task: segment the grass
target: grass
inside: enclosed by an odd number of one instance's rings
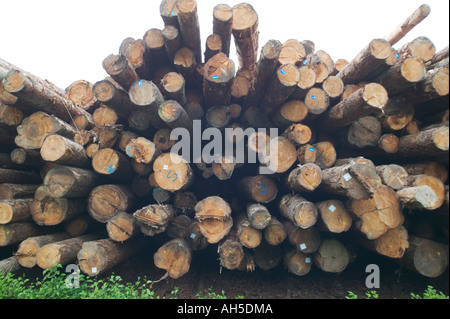
[[[138,277],[135,283],[124,283],[121,277],[114,274],[106,278],[89,277],[80,272],[67,273],[63,271],[63,267],[59,265],[54,268],[43,270],[42,279],[37,279],[33,282],[26,278],[9,273],[4,274],[0,272],[0,299],[166,299],[163,297],[157,296],[152,289],[152,281]],[[433,286],[428,286],[421,295],[411,293],[411,299],[449,299],[449,297],[438,291]],[[195,294],[197,299],[227,299],[225,291],[215,292],[211,286],[206,293],[201,294],[199,293]],[[363,298],[368,299],[378,299],[380,296],[376,290],[371,290],[366,292]],[[169,299],[177,299],[179,292],[178,287],[174,287],[170,294]],[[359,299],[358,295],[349,291],[345,299]],[[244,299],[244,295],[237,295],[235,299]]]

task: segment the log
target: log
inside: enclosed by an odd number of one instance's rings
[[[51,243],[60,241],[65,240],[69,238],[68,234],[62,232],[58,232],[45,235],[37,236],[28,238],[21,242],[18,247],[17,251],[15,254],[17,261],[22,267],[29,268],[33,268],[37,263],[37,254],[40,249],[44,246]]]
[[[270,220],[268,225],[265,227],[264,232],[264,238],[267,243],[271,245],[279,245],[284,242],[287,236],[286,232],[282,223],[274,216],[272,216]]]
[[[84,110],[88,111],[92,111],[96,106],[98,102],[93,92],[93,84],[88,81],[84,80],[78,80],[71,83],[66,89],[66,98],[74,102],[76,106]]]
[[[367,163],[356,160],[352,160],[346,164],[325,169],[322,169],[322,181],[319,187],[319,189],[329,192],[333,194],[345,196],[354,199],[367,199],[371,197],[377,188],[382,184],[380,178],[375,171],[375,167],[367,164]]]
[[[387,256],[391,258],[402,258],[409,247],[409,236],[408,232],[404,226],[400,226],[396,228],[390,229],[384,234],[378,238],[373,241],[375,251],[384,256]]]
[[[420,36],[405,44],[398,50],[399,59],[405,59],[406,57],[410,57],[414,56],[419,58],[424,62],[430,61],[435,56],[436,50],[434,45],[431,40],[424,36]]]
[[[418,82],[415,86],[409,89],[405,90],[402,94],[406,96],[409,101],[415,105],[419,105],[431,101],[436,100],[440,98],[449,94],[449,73],[448,62],[447,65],[448,66],[438,67],[427,72],[422,80]],[[448,61],[448,57],[446,60]]]
[[[88,196],[92,189],[99,185],[101,181],[100,176],[91,170],[65,166],[58,166],[49,170],[46,175],[43,182],[49,195],[56,198],[64,197],[69,198],[84,198]]]
[[[330,105],[330,99],[328,95],[324,89],[317,87],[311,87],[307,92],[305,98],[304,96],[304,101],[307,107],[308,107],[309,113],[317,117],[318,115],[322,114],[328,110]]]
[[[181,104],[174,100],[166,100],[160,104],[158,112],[159,116],[166,124],[169,128],[174,129],[180,127],[187,129],[191,133],[193,129],[193,123],[189,116]]]
[[[259,103],[277,65],[277,63],[281,50],[281,43],[277,40],[269,40],[261,49],[260,57],[255,67],[255,72],[253,81],[252,81],[250,89],[245,102],[245,106],[255,106],[259,105]]]
[[[59,135],[49,135],[44,141],[41,147],[40,152],[41,156],[44,161],[53,162],[59,164],[84,168],[89,167],[91,161],[90,160],[82,146],[69,139]]]
[[[300,78],[292,94],[291,95],[292,98],[298,99],[302,99],[306,96],[309,91],[316,83],[316,74],[313,69],[306,65],[299,66]],[[327,92],[324,89],[325,93]]]
[[[232,179],[231,178],[234,170],[236,166],[236,160],[234,157],[230,157],[222,156],[219,162],[215,161],[212,164],[212,170],[214,174],[220,181]]]
[[[240,265],[244,258],[244,253],[243,246],[238,240],[235,235],[228,235],[218,246],[218,250],[220,265],[225,268],[231,270],[238,269],[239,265]]]
[[[265,175],[259,175],[255,176],[249,176],[239,179],[236,183],[236,185],[238,192],[241,196],[249,201],[252,201],[260,203],[268,203],[274,200],[278,193],[278,189],[277,185],[274,180],[269,177]]]
[[[279,58],[277,63],[281,65],[289,63],[299,66],[304,61],[307,56],[306,48],[301,42],[295,39],[288,39],[282,46]]]
[[[177,16],[178,16],[178,9],[176,5],[176,0],[162,0],[160,4],[160,15],[164,23],[164,25],[169,26],[179,27]]]
[[[275,113],[274,116],[273,121],[276,126],[281,129],[285,129],[294,123],[299,124],[305,119],[308,115],[309,110],[306,104],[301,100],[297,100],[293,99],[295,100],[290,100],[282,105]]]
[[[207,61],[204,67],[204,72],[203,93],[206,107],[229,105],[231,100],[231,91],[235,74],[235,67],[234,62],[230,59],[222,52],[220,52]]]
[[[198,65],[196,61],[194,53],[189,47],[184,46],[176,51],[173,62],[175,68],[177,72],[181,74],[185,79],[187,88],[195,87],[194,83],[197,82],[194,80],[196,74]]]
[[[174,196],[174,200],[173,204],[176,209],[184,214],[190,214],[194,212],[195,210],[195,206],[198,202],[195,194],[196,193],[187,191],[185,192],[176,192]]]
[[[0,200],[18,199],[23,198],[30,198],[34,196],[34,193],[39,186],[38,184],[19,184],[7,183],[4,183],[0,184]]]
[[[4,225],[0,225],[0,247],[10,246],[11,245],[16,244],[21,242],[29,237],[37,236],[47,234],[49,230],[48,228],[41,227],[32,222],[18,222]]]
[[[291,190],[300,193],[307,192],[305,193],[313,192],[321,184],[322,178],[322,172],[321,168],[317,165],[313,163],[307,163],[303,165],[300,165],[296,168],[290,172],[285,181],[286,186]]]
[[[341,78],[340,78],[336,76],[330,75],[323,81],[322,86],[323,89],[331,99],[335,99],[340,97],[342,95],[344,88],[344,83]]]
[[[120,54],[111,54],[103,60],[102,65],[104,69],[108,74],[110,76],[126,90],[128,90],[135,81],[139,80],[139,77],[134,68],[130,64],[125,56]]]
[[[297,150],[297,161],[302,165],[309,163],[314,163],[316,160],[316,154],[317,154],[311,144],[304,144],[306,145],[301,145]]]
[[[58,225],[66,221],[68,221],[82,214],[86,213],[86,204],[84,199],[74,199],[45,197],[41,199],[34,199],[30,204],[30,213],[32,218],[35,223],[41,226],[47,226]]]
[[[210,244],[218,243],[221,240],[228,234],[233,224],[233,220],[231,217],[231,209],[228,203],[220,197],[216,196],[211,196],[199,201],[195,207],[195,219],[198,223],[201,232]]]
[[[239,69],[246,69],[252,72],[254,71],[257,60],[259,35],[258,28],[259,19],[257,13],[251,5],[247,3],[241,3],[232,7],[233,15],[232,32],[235,43],[237,55],[239,63]]]
[[[340,200],[331,199],[331,200],[322,201],[315,203],[315,204],[320,215],[320,225],[327,231],[333,233],[340,233],[345,232],[349,230],[352,224],[352,218],[350,214],[347,210],[343,202]]]
[[[24,117],[24,114],[19,108],[12,106],[4,104],[0,101],[0,123],[2,123],[11,126],[15,126],[19,125],[22,121]]]
[[[266,147],[264,154],[265,156],[264,160],[262,161],[263,165],[262,167],[272,172],[277,173],[283,173],[290,169],[295,162],[297,158],[297,152],[295,146],[286,138],[282,136],[278,136],[270,140]]]
[[[225,4],[217,4],[213,9],[213,33],[219,35],[221,40],[221,51],[225,53],[228,57],[230,53],[230,47],[232,30],[233,18],[233,10],[229,5]]]
[[[236,219],[236,234],[239,241],[244,247],[251,249],[255,248],[259,246],[262,240],[262,231],[253,227],[250,222],[248,218],[245,214],[240,214]]]
[[[260,102],[259,107],[261,109],[267,114],[271,114],[277,109],[284,103],[286,102],[289,97],[293,92],[297,84],[300,79],[300,74],[299,70],[295,65],[291,64],[286,64],[279,67],[278,68],[267,86],[267,89]]]
[[[416,163],[412,163],[402,164],[403,167],[409,175],[428,175],[436,177],[440,179],[444,184],[448,179],[448,168],[442,164],[438,162],[434,161],[426,161],[424,162]]]
[[[130,65],[136,72],[139,78],[147,79],[151,77],[152,73],[151,65],[148,65],[145,53],[146,53],[146,43],[142,38],[128,43],[120,54],[124,55]]]
[[[29,220],[31,216],[29,206],[33,199],[30,198],[26,199],[18,199],[0,200],[0,224],[5,224],[17,222],[21,222]]]
[[[431,10],[430,5],[424,4],[418,8],[399,25],[388,35],[385,38],[392,46],[398,42],[409,32],[416,26],[426,18],[429,14]]]
[[[126,147],[126,153],[129,157],[134,159],[138,163],[148,164],[152,164],[155,160],[161,153],[161,151],[153,142],[149,140],[144,137],[138,137],[130,140]]]
[[[180,156],[174,153],[164,153],[156,158],[153,164],[153,169],[156,183],[163,189],[167,190],[172,192],[186,189],[193,183],[194,175],[191,166]]]
[[[188,244],[184,240],[180,239],[172,239],[160,247],[157,251],[153,256],[154,263],[156,267],[166,270],[166,275],[173,279],[177,279],[188,273],[190,268],[192,257],[192,251]]]
[[[257,203],[251,203],[247,205],[247,209],[246,212],[248,220],[250,223],[250,225],[256,229],[261,230],[265,229],[269,224],[271,220],[272,216],[270,212],[267,208],[267,207],[261,204]]]
[[[126,120],[128,117],[137,107],[132,101],[131,103],[130,97],[127,92],[123,89],[115,86],[110,80],[106,79],[96,82],[93,86],[93,93],[97,100],[106,105],[110,108],[114,110],[118,116]]]
[[[141,230],[145,235],[150,236],[164,232],[167,228],[170,221],[175,217],[176,213],[175,208],[171,205],[162,205],[158,204],[156,205],[153,204],[143,207],[140,209],[133,213],[133,217],[141,228]]]
[[[200,120],[202,119],[204,115],[204,111],[202,105],[196,102],[189,102],[185,107],[185,109],[189,117],[193,120]]]
[[[332,143],[328,141],[323,141],[316,143],[312,144],[312,148],[307,148],[308,151],[315,154],[315,158],[314,163],[322,169],[322,170],[334,166],[337,158],[337,154],[336,149]]]
[[[162,92],[166,100],[173,100],[177,101],[180,105],[184,106],[187,102],[185,91],[185,81],[184,77],[180,74],[175,72],[169,72],[163,77],[162,82],[163,89]]]
[[[404,221],[404,218],[399,200],[394,190],[386,186],[381,186],[375,190],[372,198],[366,199],[352,199],[348,204],[348,210],[357,217],[354,223],[357,229],[369,239],[375,239],[386,233],[388,229],[392,229],[402,225]]]
[[[174,217],[173,218],[169,223],[166,230],[167,236],[173,239],[178,238],[182,239],[186,239],[191,235],[190,232],[190,228],[193,221],[189,216],[185,215],[178,215]]]
[[[222,52],[222,41],[220,35],[213,33],[207,37],[205,46],[206,48],[204,54],[204,61],[206,62],[212,57],[220,52]]]
[[[162,151],[168,151],[175,145],[177,141],[175,140],[171,140],[170,138],[171,130],[168,128],[164,128],[155,132],[153,136],[153,142],[157,148],[161,150]]]
[[[207,124],[211,127],[217,128],[223,130],[230,123],[231,119],[231,115],[229,106],[213,106],[208,108],[205,115],[205,119]]]
[[[5,90],[17,96],[22,100],[32,105],[36,109],[51,114],[53,114],[67,123],[72,123],[75,118],[79,116],[83,117],[89,125],[93,125],[91,114],[76,106],[72,101],[67,99],[64,94],[59,91],[52,84],[43,81],[32,76],[27,75],[22,72],[11,70],[3,79],[3,85]],[[77,127],[80,129],[84,129],[86,127]]]
[[[177,16],[181,34],[185,44],[190,48],[191,48],[194,53],[195,58],[198,64],[202,63],[201,50],[201,42],[199,22],[197,10],[197,2],[194,0],[176,0],[176,6],[178,10],[178,16]]]
[[[281,199],[279,204],[279,208],[281,215],[293,223],[297,227],[303,229],[307,229],[315,225],[318,219],[318,211],[316,207],[313,203],[309,201],[297,194],[285,194]]]
[[[436,194],[432,188],[426,185],[422,185],[424,186],[407,187],[397,191],[396,193],[403,207],[411,209],[418,209],[431,210],[436,209],[436,205],[438,198]]]
[[[347,126],[342,129],[338,132],[341,146],[353,148],[373,147],[377,145],[382,133],[382,125],[377,117],[371,116],[363,116],[354,121]]]
[[[323,61],[321,57],[315,53],[314,53],[306,56],[306,57],[302,64],[307,66],[311,69],[313,70],[316,75],[316,83],[320,84],[324,82],[324,80],[328,78],[330,73],[329,65]]]
[[[340,273],[345,270],[349,263],[350,259],[350,255],[348,250],[339,240],[333,239],[325,239],[321,241],[319,249],[315,252],[313,256],[314,264],[320,269],[325,272],[336,273]]]
[[[260,245],[253,250],[253,256],[255,264],[264,271],[268,271],[275,268],[281,263],[282,259],[282,251],[281,247],[277,246],[273,246],[263,241],[262,241]]]
[[[295,249],[297,251],[307,254],[313,253],[319,249],[321,241],[321,235],[318,229],[314,226],[304,229],[298,227],[294,225],[291,221],[283,220],[282,223],[287,234],[287,238],[289,242]]]
[[[383,86],[377,83],[371,83],[366,85],[352,94],[347,98],[334,106],[326,112],[317,120],[316,124],[323,128],[325,132],[332,132],[342,128],[361,117],[369,115],[382,113],[388,101],[388,96],[387,92]]]
[[[109,238],[107,239],[101,239],[93,241],[88,241],[83,243],[81,249],[78,251],[77,258],[79,266],[82,272],[90,276],[95,276],[105,272],[120,263],[126,260],[130,257],[139,253],[144,246],[139,242],[138,238],[125,241],[127,242],[121,243],[115,242]]]
[[[33,171],[26,172],[28,171],[6,169],[0,168],[0,183],[21,184],[28,183],[37,184],[41,182],[41,180],[40,175]]]
[[[407,186],[409,181],[408,179],[409,175],[406,169],[400,165],[394,164],[390,164],[386,165],[380,165],[376,167],[376,170],[381,179],[384,184],[390,187],[395,190],[399,190]]]
[[[97,145],[98,143],[100,149],[107,148],[114,148],[118,142],[120,138],[121,130],[122,132],[123,128],[121,125],[115,125],[111,126],[105,126],[99,129],[99,130],[97,134]]]
[[[125,212],[130,213],[134,208],[136,197],[129,187],[125,185],[104,184],[96,187],[92,190],[87,200],[87,211],[92,218],[101,223],[106,223],[111,218],[120,212]]]
[[[365,48],[358,53],[356,57],[347,64],[345,68],[340,71],[336,76],[340,78],[346,84],[354,84],[360,82],[365,79],[367,75],[368,75],[379,67],[382,66],[386,58],[388,58],[391,52],[391,46],[388,41],[381,39],[373,39]]]
[[[283,256],[283,263],[288,272],[293,274],[297,276],[303,276],[308,274],[311,270],[312,264],[312,260],[310,256],[294,249],[290,249],[285,252]]]
[[[408,88],[412,87],[419,82],[424,78],[426,73],[426,69],[424,63],[421,58],[416,57],[412,56],[403,60],[399,60],[384,73],[377,77],[375,81],[381,84],[387,91],[391,95],[400,94]]]
[[[99,174],[107,176],[120,181],[129,182],[132,177],[132,170],[130,162],[127,156],[111,148],[104,148],[97,151],[92,159],[92,166],[95,172]]]
[[[415,113],[414,105],[408,101],[408,99],[402,95],[390,98],[386,105],[384,109],[384,113],[379,116],[382,126],[385,131],[398,131],[404,129],[408,123],[412,121]]]
[[[68,234],[70,238],[77,237],[90,232],[98,231],[103,225],[92,218],[88,215],[80,215],[74,219],[64,223],[64,232]]]
[[[157,129],[167,127],[165,123],[160,118],[158,115],[158,110],[160,105],[164,100],[162,93],[154,82],[146,80],[140,80],[133,83],[130,88],[128,93],[131,101],[138,106],[139,106],[141,111],[145,112],[148,121],[151,125]]]
[[[164,40],[164,43],[168,58],[172,62],[174,58],[176,53],[182,46],[182,37],[178,28],[172,25],[166,25],[162,31],[162,35]]]
[[[423,276],[430,278],[437,278],[441,276],[448,267],[448,246],[436,242],[411,235],[409,235],[409,239],[410,247],[405,252],[404,256],[400,259],[396,259],[396,262],[408,269]]]
[[[50,115],[43,112],[35,112],[23,120],[21,124],[17,128],[17,135],[15,138],[15,144],[20,147],[26,149],[40,149],[46,137],[50,135],[55,134],[69,138],[73,138],[75,136],[76,130],[71,126],[54,115]]]
[[[436,128],[431,128],[427,130],[420,131],[419,133],[407,135],[400,137],[398,150],[395,155],[402,158],[410,157],[411,158],[425,157],[448,154],[449,146],[449,130],[448,126],[443,125]]]
[[[437,199],[434,204],[429,206],[435,206],[429,209],[436,209],[440,207],[444,204],[445,200],[445,186],[443,182],[438,178],[433,176],[427,175],[410,175],[408,182],[410,186],[414,187],[421,186],[429,186],[434,192],[437,197]]]
[[[21,267],[17,260],[15,256],[13,256],[0,260],[0,272],[4,274],[11,273],[13,273],[21,269]]]
[[[310,127],[299,123],[297,124],[293,124],[288,127],[283,133],[283,136],[287,138],[295,145],[301,145],[306,144],[311,141],[312,137],[312,132]]]

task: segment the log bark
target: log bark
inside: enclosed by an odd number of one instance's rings
[[[213,12],[213,33],[219,35],[221,39],[221,51],[225,53],[229,57],[232,30],[233,18],[233,10],[229,5],[225,4],[219,4],[214,7]]]
[[[377,145],[382,133],[382,125],[380,121],[376,117],[372,116],[363,116],[354,121],[347,126],[340,130],[338,133],[340,139],[339,142],[343,147],[356,148],[373,147]]]
[[[134,68],[130,64],[125,56],[120,54],[111,54],[104,59],[102,63],[103,68],[108,74],[110,76],[126,90],[128,90],[135,81],[139,80],[139,77]]]
[[[302,229],[307,229],[315,225],[318,219],[318,211],[316,207],[313,203],[309,201],[297,194],[285,194],[281,199],[279,205],[279,209],[282,216],[286,218],[290,221],[296,226]]]
[[[21,266],[26,268],[30,268],[34,267],[37,263],[37,254],[40,249],[46,245],[51,243],[60,241],[65,240],[69,238],[68,234],[61,232],[46,235],[30,237],[21,242],[15,254],[18,262]]]
[[[315,204],[320,215],[320,225],[327,231],[333,233],[340,233],[348,231],[352,225],[352,218],[350,214],[347,210],[344,204],[341,200],[332,200],[322,201]]]
[[[229,105],[231,100],[231,91],[236,72],[234,62],[230,59],[222,52],[220,52],[207,61],[204,68],[204,75],[203,90],[205,103],[206,107]]]
[[[320,269],[325,272],[336,273],[340,273],[345,270],[349,263],[350,259],[350,255],[348,250],[339,240],[333,239],[325,239],[321,241],[321,245],[317,251],[313,256],[314,264]]]
[[[169,128],[174,129],[180,127],[187,129],[191,133],[193,128],[193,123],[189,116],[181,104],[174,100],[166,100],[160,104],[158,112],[159,116],[166,124]]]
[[[262,240],[262,231],[253,227],[250,222],[247,216],[241,213],[236,219],[236,234],[239,241],[244,247],[251,249],[255,248],[259,246]]]
[[[247,207],[247,212],[246,210],[248,221],[250,222],[251,226],[255,228],[255,229],[262,230],[266,228],[269,224],[271,220],[272,216],[270,212],[267,208],[267,207],[258,203],[254,203],[252,204],[248,204]]]
[[[92,218],[101,223],[106,223],[111,218],[121,212],[131,213],[134,208],[136,197],[129,187],[125,185],[120,185],[106,184],[98,186],[91,191],[87,201],[87,211]]]
[[[438,162],[434,161],[426,161],[418,163],[411,163],[403,164],[402,166],[406,171],[410,175],[428,175],[436,177],[440,179],[444,183],[446,183],[448,179],[448,168],[444,165]]]
[[[232,7],[233,15],[232,32],[236,47],[239,64],[239,69],[246,69],[253,72],[257,61],[259,35],[258,28],[259,19],[257,13],[251,5],[247,3],[241,3]]]
[[[185,45],[191,48],[194,53],[195,58],[198,64],[202,63],[201,48],[201,42],[199,22],[197,8],[197,4],[196,0],[177,0],[176,5],[178,9],[178,16],[177,16],[180,29]]]
[[[27,199],[18,199],[0,200],[0,224],[5,224],[17,222],[21,222],[29,220],[31,216],[29,206],[34,199],[29,198]]]
[[[214,174],[218,179],[222,181],[231,179],[234,170],[236,166],[236,160],[234,157],[230,157],[222,156],[219,162],[215,161],[212,164],[212,170]]]
[[[15,144],[20,147],[26,149],[40,149],[46,137],[50,135],[55,134],[69,138],[73,138],[77,131],[70,125],[53,115],[50,115],[43,112],[35,112],[23,120],[21,124],[17,128],[17,135],[15,138]]]
[[[422,185],[424,186],[407,187],[397,191],[396,193],[403,207],[411,209],[427,210],[431,210],[436,209],[435,205],[438,201],[438,197],[432,188],[426,185]]]
[[[403,258],[396,260],[399,264],[410,270],[430,278],[436,278],[442,275],[448,266],[448,246],[436,242],[411,235],[409,235],[410,248],[405,251]]]
[[[383,65],[385,59],[390,56],[391,48],[389,42],[383,39],[373,39],[365,48],[358,53],[356,57],[351,60],[347,66],[339,72],[336,76],[342,79],[345,84],[354,84],[360,82],[374,70]]]
[[[127,91],[122,88],[116,87],[110,80],[106,79],[101,81],[96,82],[93,86],[93,92],[97,100],[103,103],[114,110],[118,116],[126,120],[130,114],[138,107],[131,101]]]
[[[176,26],[170,25],[166,25],[164,29],[162,31],[162,35],[164,39],[164,43],[168,58],[172,62],[174,58],[176,53],[182,46],[182,37],[179,30]]]
[[[166,275],[173,279],[177,279],[188,273],[190,268],[192,257],[192,251],[188,244],[182,239],[172,239],[160,247],[157,251],[153,256],[154,263],[156,267],[166,270]]]
[[[120,263],[135,255],[142,250],[143,246],[138,239],[134,240],[129,240],[123,243],[114,242],[114,241],[108,238],[109,239],[101,239],[93,241],[88,241],[83,243],[81,248],[78,252],[77,257],[79,266],[82,272],[90,276],[95,276],[105,272]]]
[[[197,86],[193,85],[196,83],[195,78],[198,64],[197,64],[194,53],[189,47],[184,46],[176,51],[173,62],[175,68],[177,72],[181,74],[185,79],[187,88],[192,88]]]
[[[206,62],[212,57],[220,52],[222,52],[222,41],[220,35],[213,33],[213,34],[209,35],[206,40],[204,56],[204,61]]]
[[[408,123],[412,121],[415,113],[414,105],[408,101],[407,97],[400,95],[390,98],[386,105],[384,109],[384,113],[379,116],[382,126],[385,131],[398,131],[404,129]]]
[[[243,246],[238,240],[235,235],[229,234],[218,246],[218,252],[220,260],[220,265],[225,268],[231,270],[237,269],[245,257],[244,253]]]
[[[361,117],[369,115],[382,113],[388,101],[388,94],[384,87],[377,83],[370,83],[349,96],[349,97],[339,103],[326,112],[322,117],[318,119],[316,124],[323,128],[327,132],[332,132],[341,128],[356,120]]]
[[[92,166],[95,172],[99,174],[108,176],[119,181],[128,182],[132,179],[132,170],[130,162],[128,157],[117,151],[111,148],[104,148],[97,151],[92,159]]]
[[[7,169],[0,168],[0,183],[3,184],[3,183],[18,184],[30,183],[37,184],[41,182],[41,180],[40,175],[33,171],[27,171]]]
[[[163,90],[162,92],[166,100],[173,100],[177,101],[180,105],[184,106],[187,102],[185,91],[185,81],[184,77],[180,74],[175,72],[169,72],[163,77],[162,82]]]
[[[172,192],[187,189],[193,182],[194,176],[193,171],[190,165],[180,156],[174,153],[164,153],[156,158],[153,164],[153,169],[156,182],[161,188]]]
[[[430,209],[436,209],[440,207],[444,204],[445,200],[445,186],[443,182],[438,178],[433,176],[427,175],[411,175],[408,181],[410,186],[414,187],[421,186],[429,186],[434,192],[437,198],[437,199],[433,206],[432,204]]]
[[[0,184],[0,200],[18,199],[25,198],[32,198],[34,195],[34,193],[39,186],[38,184],[19,184],[7,183],[4,183]]]
[[[448,138],[449,134],[449,127],[444,125],[436,128],[420,131],[419,133],[407,135],[400,137],[398,150],[395,155],[403,158],[410,157],[414,158],[423,157],[428,157],[436,155],[441,155],[448,154],[449,146]]]
[[[163,0],[162,2],[161,0],[159,11],[160,9],[160,15],[164,23],[164,25],[169,26],[179,27],[177,16],[178,16],[178,9],[176,5],[176,0]]]
[[[21,269],[21,267],[17,260],[15,256],[13,256],[0,260],[0,272],[5,274],[9,273],[13,273]]]

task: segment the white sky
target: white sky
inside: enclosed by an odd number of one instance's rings
[[[159,11],[160,0],[79,0],[75,1],[47,0],[33,0],[9,1],[1,0],[0,58],[53,83],[64,89],[74,81],[83,79],[94,83],[108,76],[102,67],[102,60],[111,53],[117,53],[122,40],[127,37],[142,38],[147,29],[164,27]],[[419,36],[427,36],[434,44],[438,52],[449,44],[449,0],[316,0],[312,1],[284,0],[247,0],[255,9],[259,16],[259,48],[272,38],[283,42],[291,38],[299,40],[312,40],[317,48],[329,53],[334,60],[341,58],[350,60],[374,38],[382,38],[388,34],[417,8],[426,2],[431,8],[431,14],[415,28],[400,42],[393,47],[397,48]],[[197,0],[203,48],[207,36],[212,33],[212,15],[214,6],[223,2],[231,6],[243,2],[243,0]],[[234,42],[232,38],[232,52],[234,52]],[[232,55],[233,60],[237,63],[237,59]]]

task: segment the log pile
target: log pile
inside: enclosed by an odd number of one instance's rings
[[[212,29],[206,41],[206,51],[202,52],[196,0],[163,0],[159,9],[166,28],[146,30],[141,39],[125,38],[116,51],[102,61],[106,75],[95,83],[77,79],[65,90],[0,59],[0,246],[17,247],[13,255],[0,262],[0,271],[37,266],[44,268],[78,262],[82,271],[91,276],[100,274],[144,249],[142,238],[167,236],[167,240],[154,255],[155,266],[166,271],[166,276],[176,279],[186,274],[197,251],[216,244],[220,267],[232,270],[269,270],[280,265],[296,276],[306,276],[314,266],[325,272],[341,273],[354,258],[348,243],[356,243],[424,276],[438,277],[448,268],[449,204],[448,170],[449,130],[448,126],[449,88],[448,47],[438,53],[430,39],[422,36],[399,48],[394,45],[410,30],[428,15],[430,7],[423,5],[387,38],[372,39],[351,61],[332,59],[326,51],[316,49],[312,41],[292,38],[284,43],[272,39],[258,48],[258,15],[250,4],[244,3],[231,7],[223,4],[214,7]],[[234,39],[238,61],[230,59],[230,42]],[[228,154],[226,144],[236,147]]]

